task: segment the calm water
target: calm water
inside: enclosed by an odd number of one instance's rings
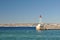
[[[37,31],[36,32],[35,27],[9,27],[11,28],[5,27],[7,28],[0,27],[0,40],[60,40],[60,30],[47,30]]]

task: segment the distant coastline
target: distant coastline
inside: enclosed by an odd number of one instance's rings
[[[37,24],[38,23],[32,24],[34,23],[22,23],[18,24],[0,24],[0,27],[12,27],[23,26],[36,26]]]
[[[7,27],[11,26],[13,27],[14,26],[35,26],[39,23],[22,23],[18,24],[0,24],[0,26],[9,26]],[[44,26],[60,26],[60,24],[53,24],[47,23],[43,23]]]

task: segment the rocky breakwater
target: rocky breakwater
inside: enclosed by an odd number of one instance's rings
[[[48,29],[60,29],[60,24],[45,24],[44,27],[46,27]]]

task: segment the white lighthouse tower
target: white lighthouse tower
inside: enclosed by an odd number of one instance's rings
[[[42,21],[42,17],[41,14],[39,18],[40,20],[37,26],[36,25],[36,30],[39,30],[43,29]]]
[[[39,20],[40,18],[39,22],[41,25],[42,21],[42,16],[40,14]]]

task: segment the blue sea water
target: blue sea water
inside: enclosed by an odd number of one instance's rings
[[[0,40],[60,40],[60,30],[46,30],[36,31],[35,27],[0,27]]]

